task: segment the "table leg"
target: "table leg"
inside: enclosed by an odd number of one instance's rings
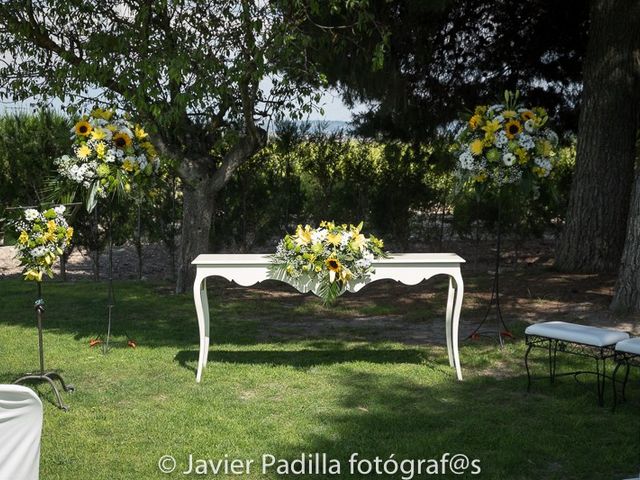
[[[458,341],[459,339],[459,322],[464,292],[464,285],[461,274],[458,274],[453,277],[455,284],[454,291],[455,289],[455,298],[452,322],[452,349],[457,379],[461,381],[462,377],[459,355]]]
[[[203,370],[207,363],[209,343],[209,310],[206,283],[206,278],[196,277],[193,289],[194,301],[197,315],[200,339],[199,346],[199,357],[196,378],[196,382],[200,382]]]
[[[446,312],[446,338],[448,357],[450,366],[454,368],[454,361],[452,349],[452,322],[453,308],[455,297],[455,290],[453,284],[453,279],[449,277],[449,283],[447,303]]]

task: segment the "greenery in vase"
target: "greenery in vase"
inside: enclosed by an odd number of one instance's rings
[[[41,282],[44,274],[53,277],[53,264],[57,258],[63,254],[73,235],[73,228],[69,226],[64,217],[65,207],[61,205],[42,212],[31,208],[25,210],[21,218],[14,223],[14,227],[19,234],[16,246],[18,253],[17,257],[24,268],[25,280]]]
[[[384,242],[372,235],[367,237],[362,232],[363,222],[357,226],[343,224],[338,226],[333,222],[322,221],[317,229],[299,224],[294,235],[287,234],[279,243],[276,252],[272,257],[271,271],[281,278],[297,279],[306,275],[310,279],[319,283],[319,295],[327,305],[344,292],[348,282],[364,280],[375,271],[371,263],[376,259],[388,257],[388,253],[383,250]]]

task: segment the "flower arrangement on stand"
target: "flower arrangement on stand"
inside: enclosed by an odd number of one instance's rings
[[[458,153],[457,175],[461,180],[479,183],[491,182],[498,185],[511,184],[547,177],[553,169],[559,137],[548,125],[548,112],[542,107],[527,107],[519,102],[519,93],[506,91],[504,103],[477,106],[464,122],[457,134],[454,147]]]
[[[21,218],[13,223],[14,227],[19,234],[18,241],[16,245],[18,252],[18,258],[24,269],[25,280],[42,282],[44,274],[53,279],[53,264],[65,251],[73,235],[73,228],[69,226],[64,216],[65,206],[58,206],[42,212],[31,208],[25,210]]]
[[[108,240],[108,323],[105,343],[100,337],[90,340],[90,347],[103,343],[105,354],[109,349],[109,341],[111,334],[112,312],[115,302],[113,287],[113,278],[112,203],[116,197],[130,195],[135,189],[138,206],[138,214],[140,218],[140,203],[144,190],[149,187],[160,166],[159,157],[145,129],[139,124],[132,122],[128,116],[119,114],[113,110],[96,108],[88,115],[81,117],[71,130],[73,143],[73,154],[63,156],[55,161],[58,173],[64,178],[88,191],[85,201],[88,212],[94,212],[97,224],[97,206],[99,201],[106,203],[108,219],[106,228]],[[136,342],[127,336],[127,344],[131,347],[136,348]]]
[[[293,281],[307,280],[318,283],[318,294],[328,305],[344,292],[349,282],[363,280],[375,271],[372,265],[373,260],[388,257],[388,253],[383,250],[384,242],[372,235],[366,237],[362,232],[363,222],[358,225],[337,225],[333,222],[322,221],[317,229],[299,224],[294,235],[287,234],[279,243],[276,252],[271,258],[271,271],[278,278]]]
[[[110,193],[119,192],[129,193],[134,185],[141,184],[149,180],[159,168],[159,157],[147,133],[141,125],[133,123],[128,117],[116,114],[113,110],[93,109],[89,116],[83,116],[72,129],[73,155],[65,155],[55,161],[59,175],[81,186],[89,191],[87,205],[90,212],[99,198],[104,200]]]
[[[17,250],[17,257],[23,267],[24,278],[28,281],[35,281],[37,286],[37,298],[34,305],[38,331],[40,371],[28,374],[18,379],[14,383],[38,381],[48,382],[52,388],[60,408],[65,410],[69,409],[64,403],[53,380],[58,380],[66,392],[73,391],[75,387],[66,384],[61,376],[55,372],[45,372],[42,328],[45,305],[42,295],[42,282],[45,275],[53,279],[53,266],[56,260],[62,255],[69,244],[73,235],[73,228],[69,226],[64,216],[65,207],[61,205],[41,212],[32,208],[26,209],[18,220],[12,224],[19,236],[16,246]]]
[[[527,194],[532,192],[537,195],[538,181],[550,175],[555,165],[556,152],[559,140],[557,135],[548,125],[548,113],[544,108],[526,106],[520,102],[518,91],[514,92],[505,91],[504,102],[491,105],[479,105],[465,118],[456,136],[454,149],[457,153],[457,166],[455,174],[461,185],[472,185],[478,194],[485,192],[492,187],[497,189],[496,255],[492,294],[484,318],[469,337],[478,339],[480,330],[487,319],[493,305],[496,305],[498,324],[498,337],[501,347],[503,344],[503,336],[513,337],[503,319],[500,304],[501,206],[505,192],[514,194],[519,190]]]

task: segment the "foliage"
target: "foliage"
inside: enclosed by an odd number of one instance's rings
[[[42,194],[47,179],[54,171],[54,159],[70,150],[69,130],[71,125],[67,117],[48,110],[40,110],[34,113],[5,114],[0,117],[0,217],[3,217],[4,207],[27,206],[37,205],[46,200]],[[2,222],[0,218],[0,231],[2,230]]]
[[[552,0],[513,2],[509,0],[442,0],[436,1],[404,0],[399,2],[371,2],[371,13],[374,22],[388,34],[382,69],[376,70],[368,68],[371,56],[377,49],[377,31],[373,29],[346,37],[316,37],[314,54],[326,72],[329,83],[341,89],[348,102],[369,104],[370,108],[358,117],[359,133],[374,138],[398,139],[409,142],[428,141],[462,112],[499,91],[518,88],[533,103],[547,106],[559,130],[577,128],[577,105],[581,89],[582,65],[586,49],[589,5],[585,1],[575,0],[559,3]],[[323,9],[313,20],[313,24],[337,25],[348,22],[348,13],[337,15]]]
[[[31,208],[25,210],[21,218],[13,224],[19,234],[17,244],[18,258],[24,269],[25,280],[41,282],[44,273],[53,279],[53,272],[52,267],[56,259],[63,254],[73,235],[73,228],[69,226],[64,216],[65,206],[58,206],[41,212]]]
[[[315,282],[319,284],[318,292],[325,304],[330,304],[344,291],[350,282],[358,282],[366,280],[375,270],[372,266],[373,260],[388,256],[383,250],[383,241],[373,236],[366,237],[361,231],[363,226],[362,222],[357,226],[337,225],[333,222],[322,221],[319,228],[312,229],[308,224],[304,228],[299,224],[294,235],[287,234],[279,243],[275,253],[271,258],[270,268],[277,278],[290,279]]]

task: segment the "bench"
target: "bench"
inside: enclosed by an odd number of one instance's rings
[[[525,356],[525,364],[528,380],[527,391],[530,391],[532,378],[530,372],[528,361],[529,354],[534,347],[543,348],[548,352],[550,380],[553,384],[557,376],[572,375],[577,378],[577,375],[586,373],[596,375],[597,383],[598,404],[603,407],[606,372],[606,360],[616,356],[616,344],[630,338],[627,333],[615,330],[582,325],[558,321],[552,321],[531,325],[525,330],[526,343],[528,347]],[[596,371],[581,371],[564,373],[560,375],[556,375],[556,360],[558,351],[585,357],[592,358],[596,361]]]
[[[624,402],[626,399],[626,387],[629,375],[630,366],[636,366],[640,367],[640,337],[636,338],[631,338],[618,342],[615,347],[615,356],[616,366],[613,373],[614,387],[614,409],[617,402],[617,393],[616,382],[615,382],[619,368],[624,365],[626,367],[622,390],[622,398]]]

